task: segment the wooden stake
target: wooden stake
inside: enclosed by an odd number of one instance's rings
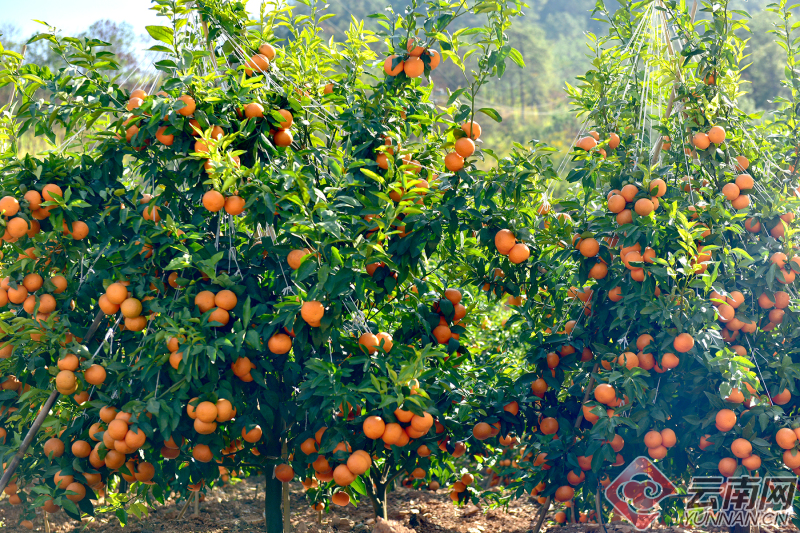
[[[20,448],[9,463],[0,480],[0,491],[4,490],[10,481],[25,454],[49,413],[59,394],[58,390],[54,390],[49,396],[22,442]],[[99,310],[86,335],[84,343],[88,344],[96,332],[105,314]]]
[[[596,493],[596,499],[595,503],[598,523],[602,526],[605,533],[608,533],[606,526],[603,520],[602,512],[601,497],[601,492],[605,488],[598,482]]]
[[[283,513],[283,529],[284,533],[288,533],[292,531],[290,517],[291,517],[290,500],[290,488],[288,482],[283,482],[282,487]],[[284,460],[288,460],[288,449],[286,440],[284,440],[282,444],[282,451],[281,456]]]
[[[193,499],[193,495],[191,495],[187,498],[186,502],[176,518],[175,519],[176,521],[181,519],[185,514],[190,504],[192,503]],[[196,494],[194,495],[199,494],[199,490]]]
[[[199,517],[200,513],[200,493],[198,490],[194,499],[194,505],[193,516],[195,517]]]
[[[545,502],[542,506],[539,517],[535,526],[532,530],[532,533],[539,533],[545,518],[546,514],[549,509],[551,498],[552,497],[548,496]]]

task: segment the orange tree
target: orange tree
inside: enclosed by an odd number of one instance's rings
[[[37,507],[78,517],[94,514],[98,493],[107,495],[101,510],[141,516],[152,502],[207,489],[234,476],[265,472],[267,530],[280,531],[288,518],[288,481],[301,472],[314,505],[340,504],[368,495],[377,514],[386,516],[385,491],[403,473],[435,483],[455,481],[454,501],[478,497],[468,486],[480,462],[455,462],[471,439],[479,458],[487,451],[476,443],[500,432],[522,434],[520,365],[473,340],[493,318],[507,292],[516,304],[523,286],[558,265],[530,267],[531,248],[553,245],[521,229],[534,215],[527,199],[542,178],[555,175],[541,146],[521,147],[487,173],[474,168],[475,157],[492,156],[491,147],[481,148],[479,119],[501,120],[495,109],[476,109],[475,94],[489,78],[502,75],[509,60],[523,67],[522,59],[503,34],[519,11],[517,2],[415,2],[403,16],[380,15],[383,41],[353,22],[344,42],[324,42],[320,33],[321,11],[297,18],[290,7],[265,6],[257,21],[249,21],[242,3],[155,0],[154,7],[168,22],[147,28],[161,57],[130,93],[107,73],[117,65],[102,41],[41,34],[65,63],[58,71],[22,64],[20,55],[3,50],[3,83],[14,85],[13,121],[5,123],[2,171],[3,248],[0,457],[5,465],[1,484],[11,503],[24,505],[23,522],[28,527]],[[443,108],[432,105],[427,75],[443,60],[461,65],[464,54],[477,54],[478,71],[465,72],[466,85]],[[499,267],[484,246],[498,231],[519,225],[509,260]],[[58,145],[41,156],[16,156],[17,138],[27,130]],[[465,12],[484,16],[484,27],[449,30]],[[538,324],[537,307],[525,307],[530,324]],[[480,289],[494,295],[493,303],[478,302]],[[53,125],[66,131],[57,144]]]
[[[773,121],[759,122],[736,106],[744,44],[735,32],[746,29],[747,14],[729,9],[726,2],[699,4],[706,17],[695,26],[693,10],[677,2],[625,4],[615,12],[608,12],[601,1],[597,9],[610,23],[609,36],[592,38],[596,57],[592,68],[569,93],[587,124],[577,137],[567,180],[574,184],[570,195],[538,210],[563,243],[548,250],[562,267],[553,269],[529,298],[553,309],[543,326],[526,320],[524,311],[512,320],[522,323],[521,336],[531,341],[527,359],[536,371],[519,379],[531,381],[535,415],[522,439],[525,449],[497,475],[520,476],[510,484],[516,496],[531,490],[543,505],[553,500],[580,510],[582,521],[599,505],[598,491],[637,455],[648,455],[683,492],[693,474],[777,474],[800,467],[797,438],[800,433],[794,411],[800,367],[797,362],[796,276],[800,271],[794,220],[797,209],[796,146],[796,47],[785,2],[774,6],[784,22],[775,31],[788,54],[791,100],[783,99]],[[667,500],[668,520],[680,520],[688,509],[675,500]],[[506,237],[497,234],[497,255],[508,253]],[[554,226],[549,208],[559,211]]]

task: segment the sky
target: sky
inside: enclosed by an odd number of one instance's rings
[[[109,19],[119,22],[129,22],[137,33],[145,33],[144,29],[145,25],[160,25],[164,19],[156,16],[155,12],[150,10],[151,2],[147,0],[72,0],[68,1],[60,0],[4,0],[1,18],[3,22],[13,24],[21,28],[23,35],[30,35],[45,27],[32,19],[38,19],[56,27],[65,34],[74,34],[86,29],[93,22],[100,19]]]

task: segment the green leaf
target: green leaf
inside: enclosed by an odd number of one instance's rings
[[[156,40],[164,43],[169,45],[173,45],[173,39],[174,33],[172,29],[168,27],[164,26],[146,26],[145,28],[151,37]]]
[[[479,108],[478,111],[488,116],[497,122],[502,122],[502,118],[498,112],[495,109],[491,108]]]

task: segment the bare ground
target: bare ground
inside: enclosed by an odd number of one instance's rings
[[[61,512],[48,516],[49,533],[76,533],[85,528],[98,533],[187,533],[260,532],[265,530],[263,515],[264,477],[255,477],[211,491],[201,503],[199,516],[193,516],[193,505],[189,506],[185,516],[181,520],[177,517],[185,502],[179,501],[152,508],[147,516],[138,519],[131,515],[126,527],[122,528],[114,515],[106,515],[93,522],[78,523]],[[419,533],[526,533],[531,531],[539,506],[526,498],[514,501],[508,510],[486,510],[473,507],[459,508],[452,504],[446,491],[433,492],[399,488],[389,495],[389,520]],[[329,513],[318,513],[309,508],[303,497],[302,485],[293,482],[291,508],[293,529],[298,533],[336,533],[340,532],[369,533],[375,527],[371,505],[366,501],[356,508],[349,504],[346,508],[334,507]],[[28,531],[18,526],[19,510],[9,504],[6,497],[0,500],[0,531],[10,533]],[[606,533],[598,524],[582,524],[559,526],[548,518],[543,529],[556,533]],[[630,525],[616,522],[607,526],[608,533],[636,533]],[[682,533],[695,530],[658,526],[658,533]],[[34,531],[47,532],[41,513],[34,523]],[[779,533],[774,529],[763,528],[761,533]],[[780,533],[789,530],[782,528]]]

